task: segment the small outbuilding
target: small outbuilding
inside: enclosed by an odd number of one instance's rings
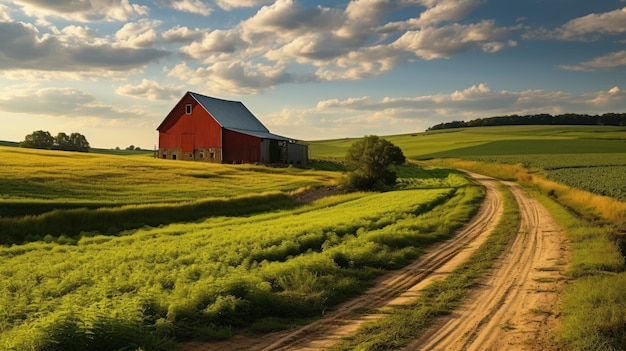
[[[305,164],[308,160],[308,145],[299,144],[293,139],[271,133],[241,102],[218,99],[191,92],[187,92],[175,106],[158,127],[159,137],[159,157],[165,159],[200,161],[218,163],[262,163],[266,164],[285,163]]]

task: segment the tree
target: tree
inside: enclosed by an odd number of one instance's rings
[[[40,130],[38,131],[34,131],[32,134],[26,135],[25,140],[20,143],[20,147],[30,148],[45,149],[51,149],[54,143],[54,139],[49,132]]]
[[[345,159],[346,166],[352,171],[343,179],[342,186],[348,189],[365,190],[382,190],[395,185],[396,179],[396,174],[388,168],[393,164],[403,164],[406,159],[401,149],[392,143],[375,135],[370,135],[353,143],[348,150]]]
[[[58,150],[71,150],[70,144],[71,146],[70,137],[65,133],[61,132],[59,133],[58,133],[54,140],[54,148]]]
[[[72,133],[69,137],[70,144],[70,148],[68,151],[88,152],[90,148],[90,146],[85,136],[79,133]]]
[[[90,147],[90,146],[85,137],[79,133],[73,133],[68,136],[66,133],[60,132],[56,137],[52,137],[49,132],[40,130],[26,136],[24,141],[20,142],[21,147],[44,149],[52,149],[68,151],[88,152]]]

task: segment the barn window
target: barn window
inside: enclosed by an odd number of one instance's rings
[[[202,159],[204,159],[204,152],[201,151],[199,154],[199,158]]]
[[[177,154],[172,154],[172,160],[177,160]]]
[[[167,159],[167,154],[163,154],[162,157],[163,159]]]
[[[194,155],[193,153],[190,153],[188,154],[189,158],[193,159]]]
[[[210,154],[210,159],[214,159],[215,158],[215,154],[216,153],[212,152]]]
[[[186,114],[191,114],[192,112],[192,104],[186,104]]]

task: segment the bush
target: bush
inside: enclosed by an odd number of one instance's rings
[[[349,149],[346,155],[345,161],[351,171],[342,181],[342,187],[349,190],[384,190],[396,184],[396,174],[388,168],[393,164],[401,164],[405,163],[406,159],[400,148],[390,142],[375,135],[370,135],[354,143]]]

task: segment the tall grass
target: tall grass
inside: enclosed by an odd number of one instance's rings
[[[626,294],[626,282],[625,261],[619,246],[619,239],[615,237],[611,224],[594,223],[578,216],[545,196],[539,198],[549,210],[559,225],[564,228],[571,243],[571,263],[567,273],[575,281],[565,287],[561,302],[561,325],[556,335],[558,341],[568,349],[577,350],[626,350]]]

